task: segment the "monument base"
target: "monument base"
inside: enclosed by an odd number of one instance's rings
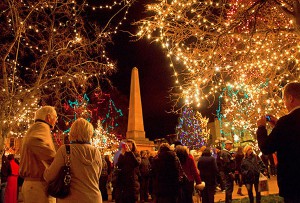
[[[155,151],[155,146],[153,141],[150,141],[146,138],[142,140],[135,140],[137,147],[138,151],[144,150],[148,150],[150,152]]]
[[[129,138],[128,136],[128,139],[130,139],[134,140],[137,146],[138,151],[145,150],[147,150],[151,152],[151,151],[155,151],[155,145],[153,141],[151,141],[147,138]]]

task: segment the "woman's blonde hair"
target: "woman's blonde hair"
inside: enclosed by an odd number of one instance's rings
[[[36,111],[35,116],[36,117],[33,119],[37,120],[38,119],[45,120],[47,115],[48,115],[48,114],[52,116],[52,117],[57,116],[56,113],[56,111],[54,107],[50,106],[44,106],[42,107]]]
[[[90,142],[92,136],[94,131],[94,129],[91,123],[86,120],[82,118],[79,118],[72,124],[69,135],[70,135],[70,141],[88,142]]]

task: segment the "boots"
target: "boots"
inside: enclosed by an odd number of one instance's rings
[[[237,193],[238,195],[243,196],[245,195],[242,193],[242,187],[239,187]]]

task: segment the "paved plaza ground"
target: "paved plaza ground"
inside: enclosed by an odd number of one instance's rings
[[[271,176],[271,177],[268,182],[269,184],[269,192],[262,192],[262,200],[264,200],[266,201],[262,201],[262,203],[264,202],[269,203],[281,202],[281,198],[277,197],[279,198],[276,197],[276,200],[266,200],[267,199],[266,196],[272,196],[276,195],[277,196],[279,191],[277,183],[277,176]],[[246,196],[241,196],[237,194],[238,186],[236,185],[234,185],[233,197],[236,201],[233,202],[248,202],[247,200],[249,199],[247,195],[247,190],[245,186],[243,185],[242,189],[242,193]],[[225,200],[225,193],[220,192],[216,192],[215,197],[215,202],[224,202]],[[255,190],[254,192],[253,191],[255,197]]]
[[[269,191],[268,193],[264,192],[262,194],[262,203],[283,203],[282,199],[276,195],[278,194],[277,177],[272,175],[268,182],[269,184]],[[242,191],[245,196],[243,196],[237,195],[238,186],[236,184],[234,185],[233,198],[234,199],[233,203],[249,203],[249,200],[247,195],[247,191],[244,185],[242,188]],[[225,200],[225,193],[220,192],[216,192],[215,197],[215,202],[218,203],[223,203]],[[199,203],[201,202],[198,197],[195,196],[194,201],[195,199],[194,203]],[[20,194],[20,197],[18,202],[23,202],[22,199],[22,194]],[[110,203],[114,201],[109,200],[111,201],[102,201],[105,203]],[[111,199],[111,193],[109,190],[109,199]],[[254,194],[255,196],[255,191]]]
[[[277,182],[277,177],[272,175],[268,182],[269,184],[269,192],[262,192],[262,203],[283,203],[280,197],[277,196],[279,191],[278,189]],[[249,203],[249,199],[247,195],[247,190],[245,186],[243,184],[242,191],[245,196],[243,196],[237,195],[238,186],[236,184],[234,185],[233,198],[234,199],[233,203]],[[215,202],[218,203],[223,203],[225,200],[225,193],[220,192],[216,192],[215,197]],[[194,203],[199,203],[201,202],[198,197],[194,197]],[[111,201],[104,201],[104,203],[109,203],[113,201]],[[111,198],[110,191],[109,193],[109,198]],[[255,193],[254,191],[254,195],[255,197]]]

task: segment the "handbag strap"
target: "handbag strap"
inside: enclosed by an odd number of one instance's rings
[[[65,165],[68,166],[70,166],[71,162],[70,164],[70,146],[68,143],[66,146],[65,144],[66,150],[66,154],[67,160]]]
[[[66,149],[66,156],[67,160],[65,164],[66,168],[64,180],[65,185],[69,185],[71,180],[70,165],[71,165],[70,160],[70,145],[66,144],[68,145],[65,145]]]

